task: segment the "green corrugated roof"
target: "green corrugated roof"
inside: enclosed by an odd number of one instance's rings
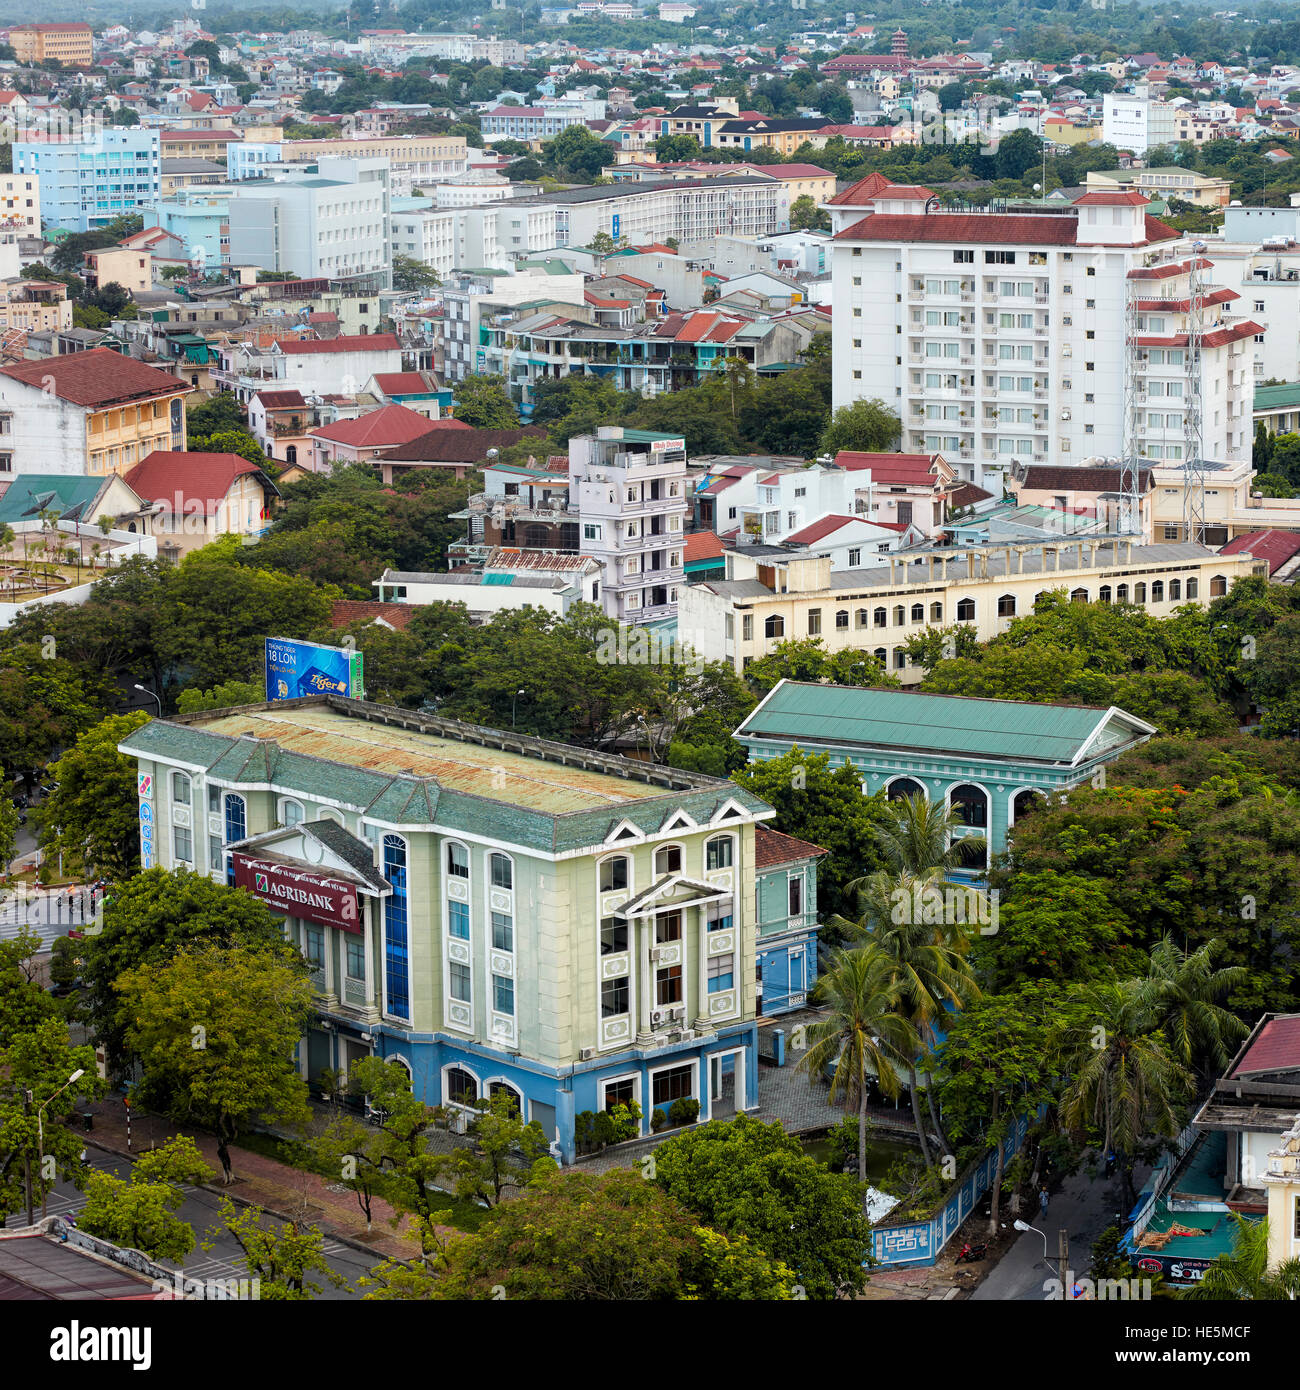
[[[1254,410],[1267,410],[1300,405],[1300,381],[1283,383],[1278,385],[1256,387],[1254,392],[1253,405]]]
[[[785,681],[777,687],[737,731],[737,738],[758,737],[815,745],[883,747],[1070,764],[1106,718],[1105,709],[980,699],[902,691],[801,683]],[[1132,737],[1146,731],[1139,720],[1118,726]],[[1114,735],[1102,740],[1103,746],[1114,746]]]
[[[105,486],[106,478],[56,474],[20,474],[0,498],[0,522],[8,524],[37,517],[42,509],[52,510],[62,517],[75,506],[88,506]],[[96,518],[84,518],[92,522]]]

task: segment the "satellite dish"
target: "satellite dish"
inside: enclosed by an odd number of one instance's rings
[[[494,447],[487,450],[486,457],[490,460],[494,460],[499,457],[499,450]]]

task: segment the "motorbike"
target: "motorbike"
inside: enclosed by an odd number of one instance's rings
[[[977,1262],[984,1259],[988,1247],[987,1242],[975,1243],[977,1244],[965,1243],[956,1258],[956,1263],[971,1262]]]

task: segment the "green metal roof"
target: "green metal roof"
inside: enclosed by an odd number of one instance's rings
[[[981,699],[914,692],[792,682],[782,681],[736,731],[737,739],[760,738],[796,742],[802,747],[827,745],[919,750],[938,753],[1072,764],[1087,746],[1089,755],[1151,733],[1151,727],[1123,712],[1086,707]]]
[[[48,509],[62,518],[73,508],[90,506],[108,481],[103,477],[89,477],[55,474],[20,474],[0,498],[0,522],[7,524],[37,518],[41,510]],[[83,520],[93,521],[97,519],[87,517]]]
[[[1276,385],[1257,387],[1254,392],[1253,407],[1256,411],[1268,410],[1300,405],[1300,382],[1289,382]]]

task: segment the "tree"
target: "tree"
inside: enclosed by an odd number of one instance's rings
[[[966,100],[967,93],[963,83],[956,81],[940,87],[936,93],[940,110],[944,112],[948,112],[960,110]]]
[[[789,1300],[795,1277],[788,1267],[770,1258],[750,1240],[708,1229],[659,1186],[626,1169],[600,1174],[582,1170],[541,1174],[518,1199],[496,1207],[478,1233],[454,1240],[433,1270],[420,1263],[379,1265],[361,1280],[368,1300],[489,1300],[503,1290],[507,1300],[590,1301],[737,1300]]]
[[[205,875],[152,868],[119,886],[105,901],[101,931],[84,941],[84,973],[90,1017],[98,1040],[105,1046],[110,1065],[121,1070],[129,1059],[118,1014],[121,1004],[113,988],[118,978],[137,969],[156,970],[186,945],[205,943],[273,947],[284,943],[283,928],[267,907],[245,891],[216,883]]]
[[[216,709],[223,709],[264,702],[266,692],[263,684],[259,682],[229,681],[208,690],[199,690],[193,686],[181,691],[177,697],[177,711],[183,714]]]
[[[434,268],[415,258],[395,253],[392,260],[393,290],[412,293],[430,290],[442,284],[441,278]]]
[[[742,1235],[770,1257],[789,1267],[810,1300],[855,1296],[866,1284],[865,1264],[871,1260],[871,1231],[862,1210],[861,1184],[846,1174],[833,1174],[801,1149],[798,1140],[786,1134],[779,1123],[766,1124],[742,1115],[731,1122],[714,1121],[696,1127],[662,1144],[655,1152],[655,1182],[700,1218],[704,1225],[723,1232],[731,1240]]]
[[[247,418],[234,393],[220,392],[188,408],[186,414],[187,431],[190,435],[201,438],[220,433],[247,429]]]
[[[1292,1256],[1271,1269],[1269,1262],[1269,1224],[1267,1220],[1251,1221],[1235,1211],[1230,1213],[1236,1229],[1231,1254],[1220,1255],[1204,1272],[1196,1284],[1180,1291],[1179,1298],[1206,1301],[1294,1301],[1300,1297],[1300,1260]]]
[[[829,230],[830,226],[829,214],[819,207],[810,195],[804,194],[794,199],[790,208],[790,225],[793,230]]]
[[[518,414],[506,391],[503,378],[491,375],[468,376],[456,386],[454,398],[454,417],[470,427],[492,429],[513,429],[519,426]]]
[[[835,456],[841,450],[876,452],[893,450],[899,437],[900,425],[899,417],[879,399],[863,399],[841,407],[834,412],[819,441],[818,454]]]
[[[956,810],[920,794],[887,800],[880,821],[873,827],[876,843],[887,871],[897,875],[921,876],[933,870],[947,870],[961,864],[963,846],[983,853],[987,843],[984,836],[967,836],[957,839],[957,832],[965,826]]]
[[[993,177],[1000,179],[1019,179],[1041,164],[1043,144],[1040,137],[1025,129],[1016,129],[1000,137],[992,161],[994,168]]]
[[[142,1100],[179,1123],[197,1125],[216,1135],[221,1150],[255,1117],[295,1126],[309,1119],[305,1084],[298,1073],[295,1054],[312,1012],[312,990],[304,959],[286,942],[272,948],[202,942],[185,946],[164,964],[141,965],[120,975],[114,985],[122,1000],[119,1020],[125,1027],[125,1044],[140,1059],[143,1075],[138,1087]]]
[[[703,150],[697,137],[689,134],[661,135],[655,139],[655,158],[659,163],[687,162],[699,159],[703,154]]]
[[[1231,1058],[1233,1046],[1244,1040],[1249,1030],[1243,1022],[1217,1002],[1244,983],[1249,972],[1242,966],[1215,968],[1212,960],[1219,949],[1218,941],[1211,941],[1191,952],[1180,949],[1169,935],[1164,937],[1152,949],[1146,984],[1149,1006],[1166,1036],[1173,1054],[1184,1067],[1200,1069],[1207,1079],[1220,1074]]]
[[[58,1181],[70,1180],[79,1185],[83,1179],[82,1142],[67,1123],[75,1111],[79,1097],[98,1098],[108,1089],[96,1073],[93,1047],[71,1045],[65,1024],[48,1018],[12,1038],[8,1046],[0,1050],[0,1219],[26,1207],[27,1224],[34,1224],[35,1209]],[[79,1080],[68,1086],[69,1077],[80,1071]]]
[[[15,790],[13,784],[0,778],[0,878],[6,874],[16,848],[18,832],[20,828],[19,812],[14,800]]]
[[[480,1202],[490,1207],[500,1204],[505,1188],[523,1186],[524,1176],[518,1161],[528,1166],[549,1153],[550,1141],[539,1121],[523,1122],[517,1101],[511,1093],[504,1091],[476,1103],[477,1113],[467,1129],[473,1140],[472,1147],[458,1147],[438,1157],[436,1171],[451,1176],[456,1194],[460,1199]]]
[[[22,778],[30,784],[33,774],[58,749],[73,743],[78,734],[95,722],[101,683],[58,655],[58,640],[7,643],[0,669],[0,779]]]
[[[57,1008],[49,993],[36,981],[34,957],[45,949],[39,934],[21,926],[15,937],[0,942],[0,1050],[9,1047],[17,1037],[31,1032],[46,1020],[53,1019],[57,1014]]]
[[[191,1137],[175,1136],[159,1147],[142,1154],[132,1165],[129,1178],[124,1180],[101,1170],[91,1169],[86,1182],[87,1201],[77,1216],[78,1229],[118,1245],[141,1252],[153,1258],[182,1263],[195,1247],[194,1229],[176,1214],[186,1199],[182,1184],[201,1185],[214,1176]]]
[[[887,1097],[896,1100],[902,1088],[895,1062],[913,1058],[920,1044],[915,1029],[899,1010],[902,986],[891,960],[871,943],[857,949],[836,952],[830,965],[818,978],[813,999],[825,1011],[809,1029],[809,1047],[799,1062],[813,1084],[833,1062],[830,1099],[843,1105],[847,1113],[857,1110],[859,1156],[865,1156],[868,1100],[873,1079]]]
[[[591,133],[585,126],[575,124],[564,129],[552,139],[543,143],[542,154],[545,162],[560,178],[572,181],[591,183],[600,175],[601,170],[615,162],[617,156],[614,146]]]
[[[317,1226],[301,1226],[293,1221],[267,1223],[265,1213],[257,1206],[236,1208],[229,1198],[222,1197],[219,1209],[223,1228],[241,1248],[249,1275],[260,1281],[259,1298],[268,1301],[306,1301],[323,1291],[324,1285],[311,1277],[320,1274],[335,1288],[347,1288],[346,1280],[331,1268],[324,1254],[324,1236]],[[221,1228],[209,1229],[203,1248],[209,1251]]]
[[[139,863],[139,817],[135,763],[117,751],[118,744],[149,720],[145,712],[111,716],[79,735],[71,749],[53,766],[55,789],[37,810],[42,846],[47,855],[63,854],[65,867],[82,866],[90,877],[100,876],[113,880],[127,878]]]

